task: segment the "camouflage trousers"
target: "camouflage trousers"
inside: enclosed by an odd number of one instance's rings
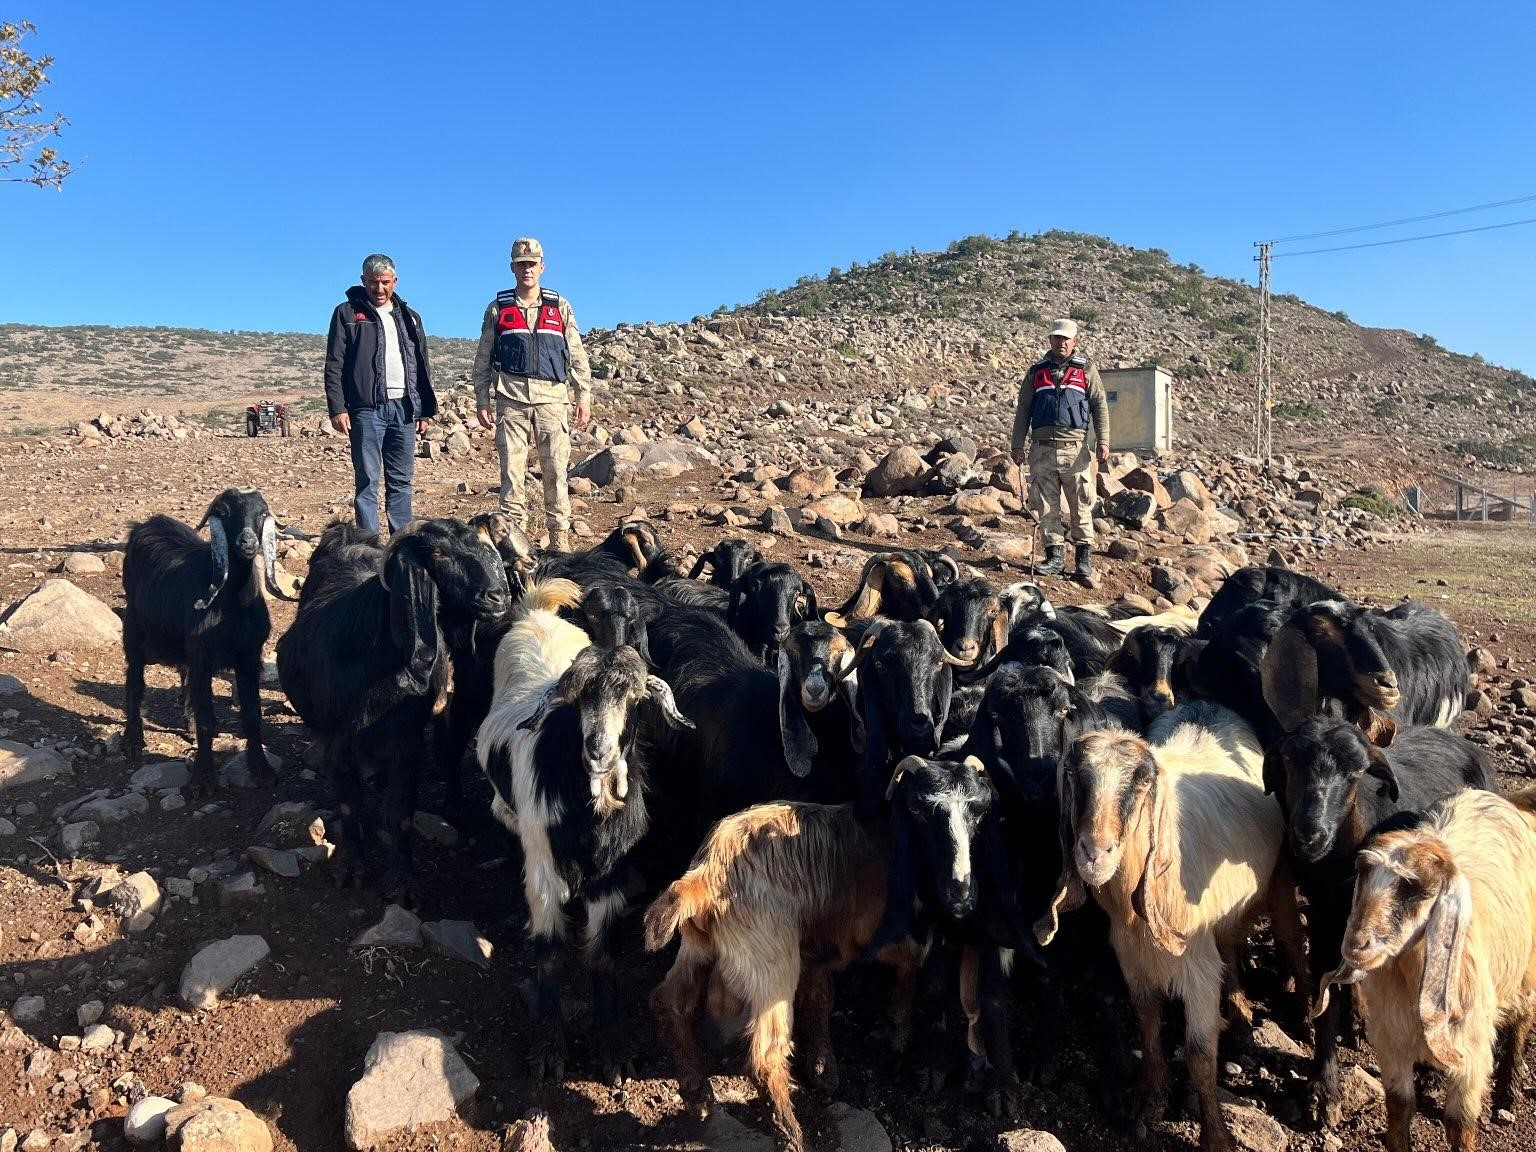
[[[552,546],[562,546],[567,537],[571,519],[567,474],[571,448],[569,429],[569,404],[564,402],[528,404],[498,396],[496,438],[500,469],[500,507],[521,527],[526,528],[527,509],[525,491],[528,450],[531,441],[536,445],[543,488],[545,519]]]
[[[1072,543],[1093,544],[1092,510],[1094,505],[1092,449],[1086,439],[1080,444],[1039,442],[1031,442],[1028,462],[1029,472],[1029,507],[1038,515],[1044,547],[1060,546],[1064,543],[1061,501],[1065,498]]]

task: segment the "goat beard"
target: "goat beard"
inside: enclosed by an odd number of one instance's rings
[[[628,776],[627,761],[621,756],[614,767],[600,773],[592,773],[589,777],[591,787],[593,811],[600,819],[621,810],[625,806],[628,790]]]

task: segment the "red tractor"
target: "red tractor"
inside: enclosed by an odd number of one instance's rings
[[[264,432],[276,431],[283,437],[291,437],[291,427],[286,405],[269,401],[262,401],[248,406],[246,412],[246,434],[250,437],[255,437]]]

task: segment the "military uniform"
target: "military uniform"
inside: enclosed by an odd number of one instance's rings
[[[1071,538],[1082,556],[1093,544],[1092,510],[1094,502],[1092,472],[1094,457],[1100,444],[1109,444],[1108,402],[1097,368],[1088,357],[1075,353],[1061,360],[1049,354],[1031,367],[1021,385],[1010,447],[1016,451],[1028,443],[1029,505],[1038,515],[1048,559],[1061,554],[1064,544],[1061,503],[1065,497]]]
[[[543,288],[532,305],[517,300],[514,291],[501,292],[486,309],[472,373],[478,408],[489,408],[492,391],[496,398],[496,438],[500,467],[500,508],[526,529],[525,475],[530,438],[536,443],[542,478],[546,522],[552,547],[566,547],[571,517],[567,478],[570,455],[570,410],[572,384],[577,404],[591,404],[591,372],[570,302]]]

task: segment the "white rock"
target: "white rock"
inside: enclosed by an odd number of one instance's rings
[[[0,818],[0,837],[6,837],[15,835],[17,830],[15,824],[8,819]]]
[[[91,819],[65,824],[60,832],[61,844],[67,856],[72,857],[79,856],[84,849],[97,842],[100,832],[100,825]]]
[[[199,951],[187,964],[182,974],[179,989],[179,999],[184,1006],[193,1010],[213,1007],[217,1002],[218,996],[264,960],[271,953],[267,943],[260,935],[237,935],[208,945]]]
[[[77,1022],[82,1029],[86,1028],[100,1020],[105,1006],[101,1000],[92,1000],[80,1005],[77,1009]]]
[[[0,674],[0,696],[20,695],[26,692],[25,684],[21,679],[9,673]]]
[[[175,1102],[160,1096],[145,1096],[130,1109],[124,1121],[124,1135],[129,1143],[137,1147],[146,1147],[157,1143],[164,1136],[166,1125],[165,1114],[177,1106]]]
[[[147,872],[142,871],[131,875],[111,891],[111,903],[113,908],[123,918],[125,931],[136,934],[145,931],[152,925],[162,906],[162,895],[155,879]]]
[[[116,1038],[113,1029],[108,1025],[97,1023],[85,1029],[81,1039],[81,1051],[98,1051],[110,1048],[114,1045]]]
[[[71,815],[81,820],[94,820],[102,824],[118,823],[149,811],[150,801],[142,793],[131,791],[117,797],[101,797],[80,805]]]
[[[345,1112],[345,1136],[348,1147],[357,1150],[370,1148],[396,1129],[453,1119],[459,1104],[473,1097],[481,1084],[444,1035],[433,1031],[381,1032],[367,1052],[363,1077],[348,1091]]]
[[[12,1005],[10,1014],[13,1021],[17,1023],[26,1023],[40,1018],[46,1010],[46,1001],[43,996],[34,994],[20,996]]]
[[[190,781],[190,767],[185,761],[175,760],[168,760],[144,765],[130,776],[129,787],[139,791],[151,791],[169,789],[179,789],[187,786]]]
[[[20,602],[0,626],[0,648],[44,654],[54,651],[115,646],[121,643],[122,628],[120,619],[106,604],[63,579],[45,580],[38,590]]]
[[[411,948],[420,948],[423,942],[421,921],[415,914],[396,904],[389,904],[380,922],[365,930],[354,939],[350,946],[354,949],[376,946],[389,946]]]
[[[52,748],[32,748],[24,744],[9,740],[0,740],[0,791],[64,775],[72,775],[73,770],[69,761]]]
[[[59,571],[71,574],[98,574],[106,571],[106,566],[101,557],[93,553],[75,552],[70,552],[64,558],[59,567]]]

